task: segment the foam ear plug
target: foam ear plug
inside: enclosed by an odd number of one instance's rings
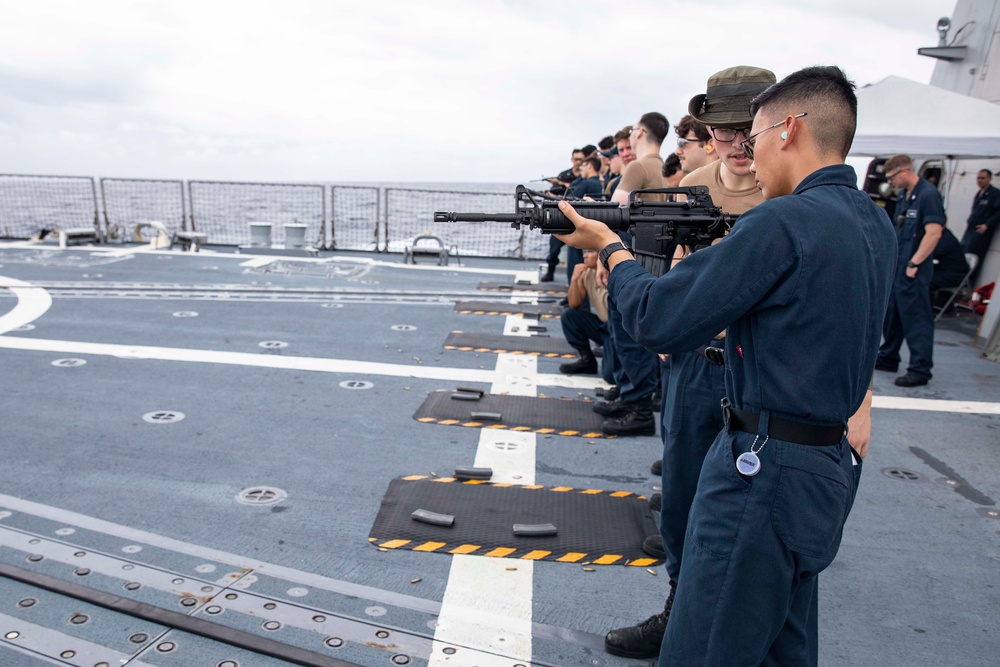
[[[782,140],[786,140],[789,132],[785,131],[781,133],[781,138]]]

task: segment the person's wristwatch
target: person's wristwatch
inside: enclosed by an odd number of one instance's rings
[[[918,268],[916,267],[920,266],[912,261],[908,261],[907,266],[907,268]]]
[[[605,269],[610,270],[608,263],[610,255],[620,250],[625,250],[631,253],[631,252],[622,242],[615,242],[608,245],[601,250],[599,254],[599,259]]]

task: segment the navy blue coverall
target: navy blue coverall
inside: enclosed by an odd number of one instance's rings
[[[964,252],[976,254],[978,258],[977,266],[971,277],[973,287],[976,287],[976,280],[995,232],[1000,225],[1000,188],[990,185],[981,193],[977,193],[973,201],[970,215],[967,221],[967,228],[961,240]],[[980,225],[986,225],[987,231],[981,235],[976,228]]]
[[[905,339],[911,356],[906,374],[929,381],[932,376],[934,321],[930,289],[934,268],[930,257],[918,266],[915,279],[906,276],[907,264],[923,240],[926,224],[933,223],[944,225],[946,219],[940,194],[932,184],[921,178],[910,192],[904,191],[898,199],[895,212],[898,249],[892,295],[883,326],[883,342],[878,353],[878,365],[887,370],[895,370],[900,362],[900,349]]]
[[[726,396],[724,366],[710,362],[701,352],[691,351],[672,354],[669,358],[670,372],[664,385],[661,427],[664,446],[661,479],[662,507],[660,518],[660,529],[666,555],[665,567],[671,581],[676,582],[679,576],[689,513],[695,494],[702,464],[715,437],[724,426],[720,400]]]
[[[862,469],[843,435],[837,444],[820,446],[791,442],[768,435],[772,417],[818,427],[843,427],[862,403],[871,379],[895,264],[896,244],[888,216],[857,188],[854,169],[834,164],[806,176],[791,195],[769,200],[745,213],[726,239],[693,255],[657,279],[633,261],[621,261],[610,274],[609,291],[621,311],[626,330],[641,344],[655,352],[674,353],[692,350],[726,327],[726,389],[733,408],[759,414],[757,433],[722,429],[704,461],[689,519],[676,594],[659,661],[672,667],[712,665],[720,667],[814,665],[816,576],[834,560]],[[736,471],[735,459],[752,448],[761,461],[760,473],[749,478]]]

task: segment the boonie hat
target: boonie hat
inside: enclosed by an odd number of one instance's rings
[[[738,66],[728,68],[714,74],[708,79],[706,93],[697,95],[691,99],[688,108],[689,113],[698,121],[709,126],[725,126],[746,127],[750,125],[753,119],[749,110],[751,100],[777,81],[774,73],[766,69],[749,66]]]

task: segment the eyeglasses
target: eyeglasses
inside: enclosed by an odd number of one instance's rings
[[[724,143],[729,143],[735,140],[738,134],[742,134],[746,138],[750,136],[750,127],[742,128],[720,128],[710,127],[710,132],[717,141]]]
[[[633,126],[629,131],[629,136],[632,136],[635,132],[646,129],[642,127],[637,125],[638,126]]]
[[[886,181],[890,181],[892,180],[901,174],[907,171],[906,169],[901,169],[891,174],[886,174],[885,177]]]
[[[706,142],[699,139],[689,139],[681,137],[677,139],[677,147],[682,149],[686,147],[687,145],[692,143],[703,144]]]
[[[782,120],[752,135],[747,136],[745,140],[741,141],[740,145],[745,155],[750,159],[754,159],[754,147],[757,139],[760,135],[769,130],[781,126],[787,121]],[[807,112],[803,112],[792,117],[798,119],[799,118],[807,116]]]

